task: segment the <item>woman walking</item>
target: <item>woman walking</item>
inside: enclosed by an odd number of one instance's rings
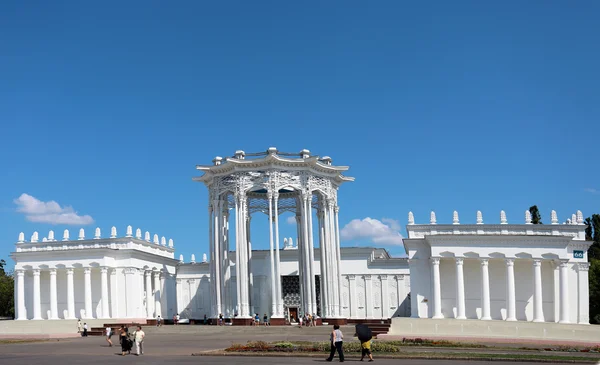
[[[127,332],[123,326],[121,326],[119,331],[119,335],[122,351],[122,356],[125,356],[129,349],[129,346]]]
[[[343,335],[340,329],[339,325],[334,325],[333,330],[330,335],[330,341],[331,345],[330,350],[330,354],[326,361],[332,361],[336,351],[337,350],[340,362],[344,362],[343,345]]]

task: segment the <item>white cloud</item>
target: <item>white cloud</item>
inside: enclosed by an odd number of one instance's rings
[[[296,222],[296,218],[295,216],[291,216],[286,219],[287,224],[288,224],[292,225],[298,223]]]
[[[77,225],[85,225],[92,224],[94,221],[92,217],[88,215],[78,215],[71,206],[61,207],[57,202],[53,201],[43,202],[30,195],[23,193],[20,197],[14,200],[14,203],[18,206],[17,211],[25,214],[27,220],[32,222],[56,224]]]
[[[584,191],[589,193],[597,195],[598,194],[600,194],[600,191],[598,189],[592,188],[585,188]]]
[[[397,220],[386,218],[379,220],[368,217],[361,220],[359,219],[354,219],[341,229],[340,233],[343,240],[367,239],[376,244],[402,245],[402,237],[399,231],[401,227]]]

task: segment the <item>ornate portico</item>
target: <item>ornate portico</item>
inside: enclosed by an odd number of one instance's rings
[[[461,225],[456,211],[453,216],[453,225],[437,225],[435,213],[431,213],[429,225],[417,225],[411,212],[407,227],[408,237],[404,242],[409,259],[413,291],[411,317],[440,319],[444,318],[589,324],[588,264],[586,255],[591,242],[585,242],[585,227],[582,213],[578,212],[563,224],[558,223],[556,212],[552,211],[551,225],[533,225],[528,211],[525,216],[525,224],[508,224],[505,212],[501,212],[499,224],[484,224],[481,212],[477,212],[477,224]]]
[[[237,319],[248,319],[254,313],[252,293],[254,285],[252,265],[252,248],[250,230],[251,213],[260,212],[269,216],[269,248],[271,315],[275,321],[284,317],[280,264],[279,215],[286,211],[295,213],[298,230],[298,254],[301,302],[300,311],[304,313],[320,313],[324,318],[342,318],[339,227],[337,195],[340,184],[354,180],[341,174],[349,168],[333,165],[330,157],[311,156],[307,149],[295,154],[278,152],[276,148],[270,148],[265,152],[248,154],[238,150],[232,158],[215,157],[211,166],[196,166],[204,175],[193,180],[205,183],[209,191],[209,225],[210,262],[211,290],[211,317],[216,318],[221,313],[227,316],[237,313]],[[320,253],[320,298],[317,298],[316,282],[314,230],[315,226],[318,230]],[[229,257],[232,251],[229,237],[230,210],[235,215],[234,224],[235,257]],[[316,211],[317,223],[313,224],[313,210]],[[233,279],[232,270],[235,270],[235,288]]]
[[[68,319],[91,319],[126,318],[137,319],[171,316],[177,304],[172,300],[169,304],[167,291],[174,291],[174,283],[177,261],[173,259],[174,254],[173,241],[154,235],[154,240],[150,241],[150,233],[146,232],[144,240],[139,228],[134,236],[130,225],[124,237],[117,237],[116,227],[112,227],[110,237],[101,237],[100,228],[96,229],[93,238],[86,238],[84,230],[80,230],[77,240],[70,239],[69,231],[65,229],[62,240],[55,240],[53,231],[40,241],[38,233],[34,232],[30,240],[26,242],[23,232],[19,236],[16,249],[10,256],[15,260],[15,307],[17,320]]]

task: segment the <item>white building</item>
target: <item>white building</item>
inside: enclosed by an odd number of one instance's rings
[[[56,240],[52,231],[40,242],[37,231],[27,243],[22,232],[11,256],[16,262],[15,294],[17,319],[126,318],[130,319],[169,318],[179,312],[183,318],[215,318],[222,314],[243,324],[249,322],[253,313],[268,314],[273,324],[282,324],[304,312],[316,313],[331,323],[345,323],[349,319],[359,319],[401,317],[487,321],[588,324],[588,266],[583,215],[579,212],[561,225],[553,210],[550,225],[533,225],[527,211],[524,224],[509,224],[503,211],[498,224],[484,224],[481,212],[477,212],[477,224],[461,224],[455,211],[452,224],[438,224],[433,211],[428,225],[417,225],[410,212],[404,244],[408,258],[392,258],[384,248],[340,248],[338,213],[338,191],[342,183],[354,180],[342,175],[349,167],[332,165],[331,158],[312,156],[306,149],[297,154],[281,153],[271,148],[264,153],[246,154],[241,150],[228,159],[215,158],[211,166],[197,166],[205,175],[194,179],[205,184],[209,190],[208,257],[184,263],[182,257],[176,260],[172,241],[161,238],[127,227],[125,237],[118,237],[114,226],[109,237],[102,237],[98,228],[93,238],[86,238],[82,229],[73,241],[65,229],[62,240]],[[263,213],[270,217],[269,250],[253,250],[249,224],[252,213]],[[296,213],[297,237],[280,240],[279,215],[285,211]]]
[[[174,260],[173,240],[159,239],[157,235],[151,240],[148,231],[142,239],[140,229],[134,237],[129,226],[125,237],[118,237],[114,226],[110,237],[101,237],[99,228],[93,238],[86,238],[82,229],[77,240],[70,240],[68,230],[62,240],[55,240],[52,230],[42,242],[37,239],[38,233],[34,233],[30,241],[26,242],[22,233],[11,256],[15,260],[16,320],[93,318],[142,320],[156,318],[159,314],[164,318],[170,318],[177,312],[183,318],[200,319],[211,314],[210,266],[205,255],[202,261],[196,263],[195,256],[186,264],[182,258]],[[410,291],[407,259],[390,257],[386,250],[363,247],[341,249],[341,295],[342,315],[346,318],[385,318],[410,315],[410,302],[407,297]],[[284,311],[287,320],[303,312],[298,271],[298,247],[286,239],[281,251],[281,276]],[[272,315],[268,250],[253,250],[252,255],[253,281],[250,310],[254,313]],[[229,318],[234,316],[237,307],[235,292],[231,291],[230,302],[224,304],[224,315]],[[316,283],[320,282],[320,273],[317,264]],[[319,252],[315,249],[315,261],[320,262]],[[235,288],[236,278],[234,273],[231,288]]]
[[[481,212],[477,212],[477,224],[461,225],[456,211],[451,225],[438,225],[432,211],[429,225],[416,225],[411,212],[407,226],[408,238],[403,241],[409,257],[412,290],[412,310],[411,317],[440,319],[444,318],[589,324],[589,304],[587,251],[592,242],[585,240],[585,227],[581,211],[574,215],[564,224],[559,224],[556,212],[552,211],[551,225],[533,225],[527,210],[524,224],[508,224],[505,213],[501,211],[500,224],[484,224]]]

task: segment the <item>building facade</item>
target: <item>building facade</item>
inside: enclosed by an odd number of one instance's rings
[[[124,236],[119,237],[114,226],[104,238],[97,227],[93,237],[86,237],[83,228],[74,240],[66,229],[61,240],[56,239],[52,230],[41,241],[36,231],[27,242],[22,232],[11,256],[15,262],[16,320],[95,318],[130,319],[169,318],[178,313],[185,319],[216,318],[220,315],[247,324],[254,314],[267,315],[273,324],[284,324],[305,313],[316,314],[331,323],[344,323],[349,319],[383,319],[393,317],[440,319],[546,322],[588,324],[589,297],[587,251],[591,243],[585,240],[585,224],[579,211],[560,225],[556,212],[552,211],[550,225],[533,225],[528,211],[523,224],[509,224],[505,213],[501,211],[499,224],[484,224],[481,212],[477,212],[475,224],[461,224],[456,211],[450,224],[437,224],[435,213],[431,212],[429,224],[417,224],[410,212],[403,246],[408,258],[392,258],[384,248],[340,247],[338,192],[342,184],[354,180],[341,174],[349,167],[332,165],[332,158],[313,156],[306,150],[291,155],[270,147],[266,152],[245,154],[242,150],[227,158],[216,157],[210,166],[196,166],[204,175],[194,178],[208,188],[208,253],[197,263],[194,256],[186,264],[181,256],[176,260],[173,241],[128,227]],[[269,250],[253,250],[250,230],[252,214],[266,214],[269,222]],[[297,237],[280,240],[279,217],[284,211],[295,214]]]
[[[82,229],[77,240],[71,240],[66,230],[62,240],[56,240],[52,231],[40,242],[36,231],[28,242],[21,233],[11,256],[15,261],[15,304],[17,320],[88,319],[96,318],[113,319],[150,319],[158,317],[169,318],[178,313],[182,318],[201,319],[212,310],[210,265],[204,254],[202,261],[196,262],[194,254],[189,262],[184,262],[183,257],[175,260],[173,241],[155,235],[152,241],[148,232],[143,239],[139,229],[134,237],[129,226],[124,237],[117,237],[117,230],[113,226],[110,237],[102,237],[98,228],[93,238],[86,238]],[[342,316],[346,318],[388,318],[392,316],[409,316],[411,312],[409,296],[410,290],[408,259],[391,257],[385,249],[362,247],[341,249],[340,303]],[[298,258],[300,251],[291,239],[285,239],[280,254],[280,276],[284,321],[293,321],[311,309],[303,307]],[[271,289],[270,263],[269,250],[253,250],[251,256],[253,284],[250,291],[249,312],[274,316]],[[236,290],[232,290],[229,301],[223,304],[223,315],[227,318],[239,317]],[[316,263],[315,281],[320,289],[319,250],[314,251]],[[236,270],[232,270],[231,288],[236,288]],[[232,268],[236,266],[235,253],[230,251]],[[321,316],[321,302],[319,298],[315,314]]]

